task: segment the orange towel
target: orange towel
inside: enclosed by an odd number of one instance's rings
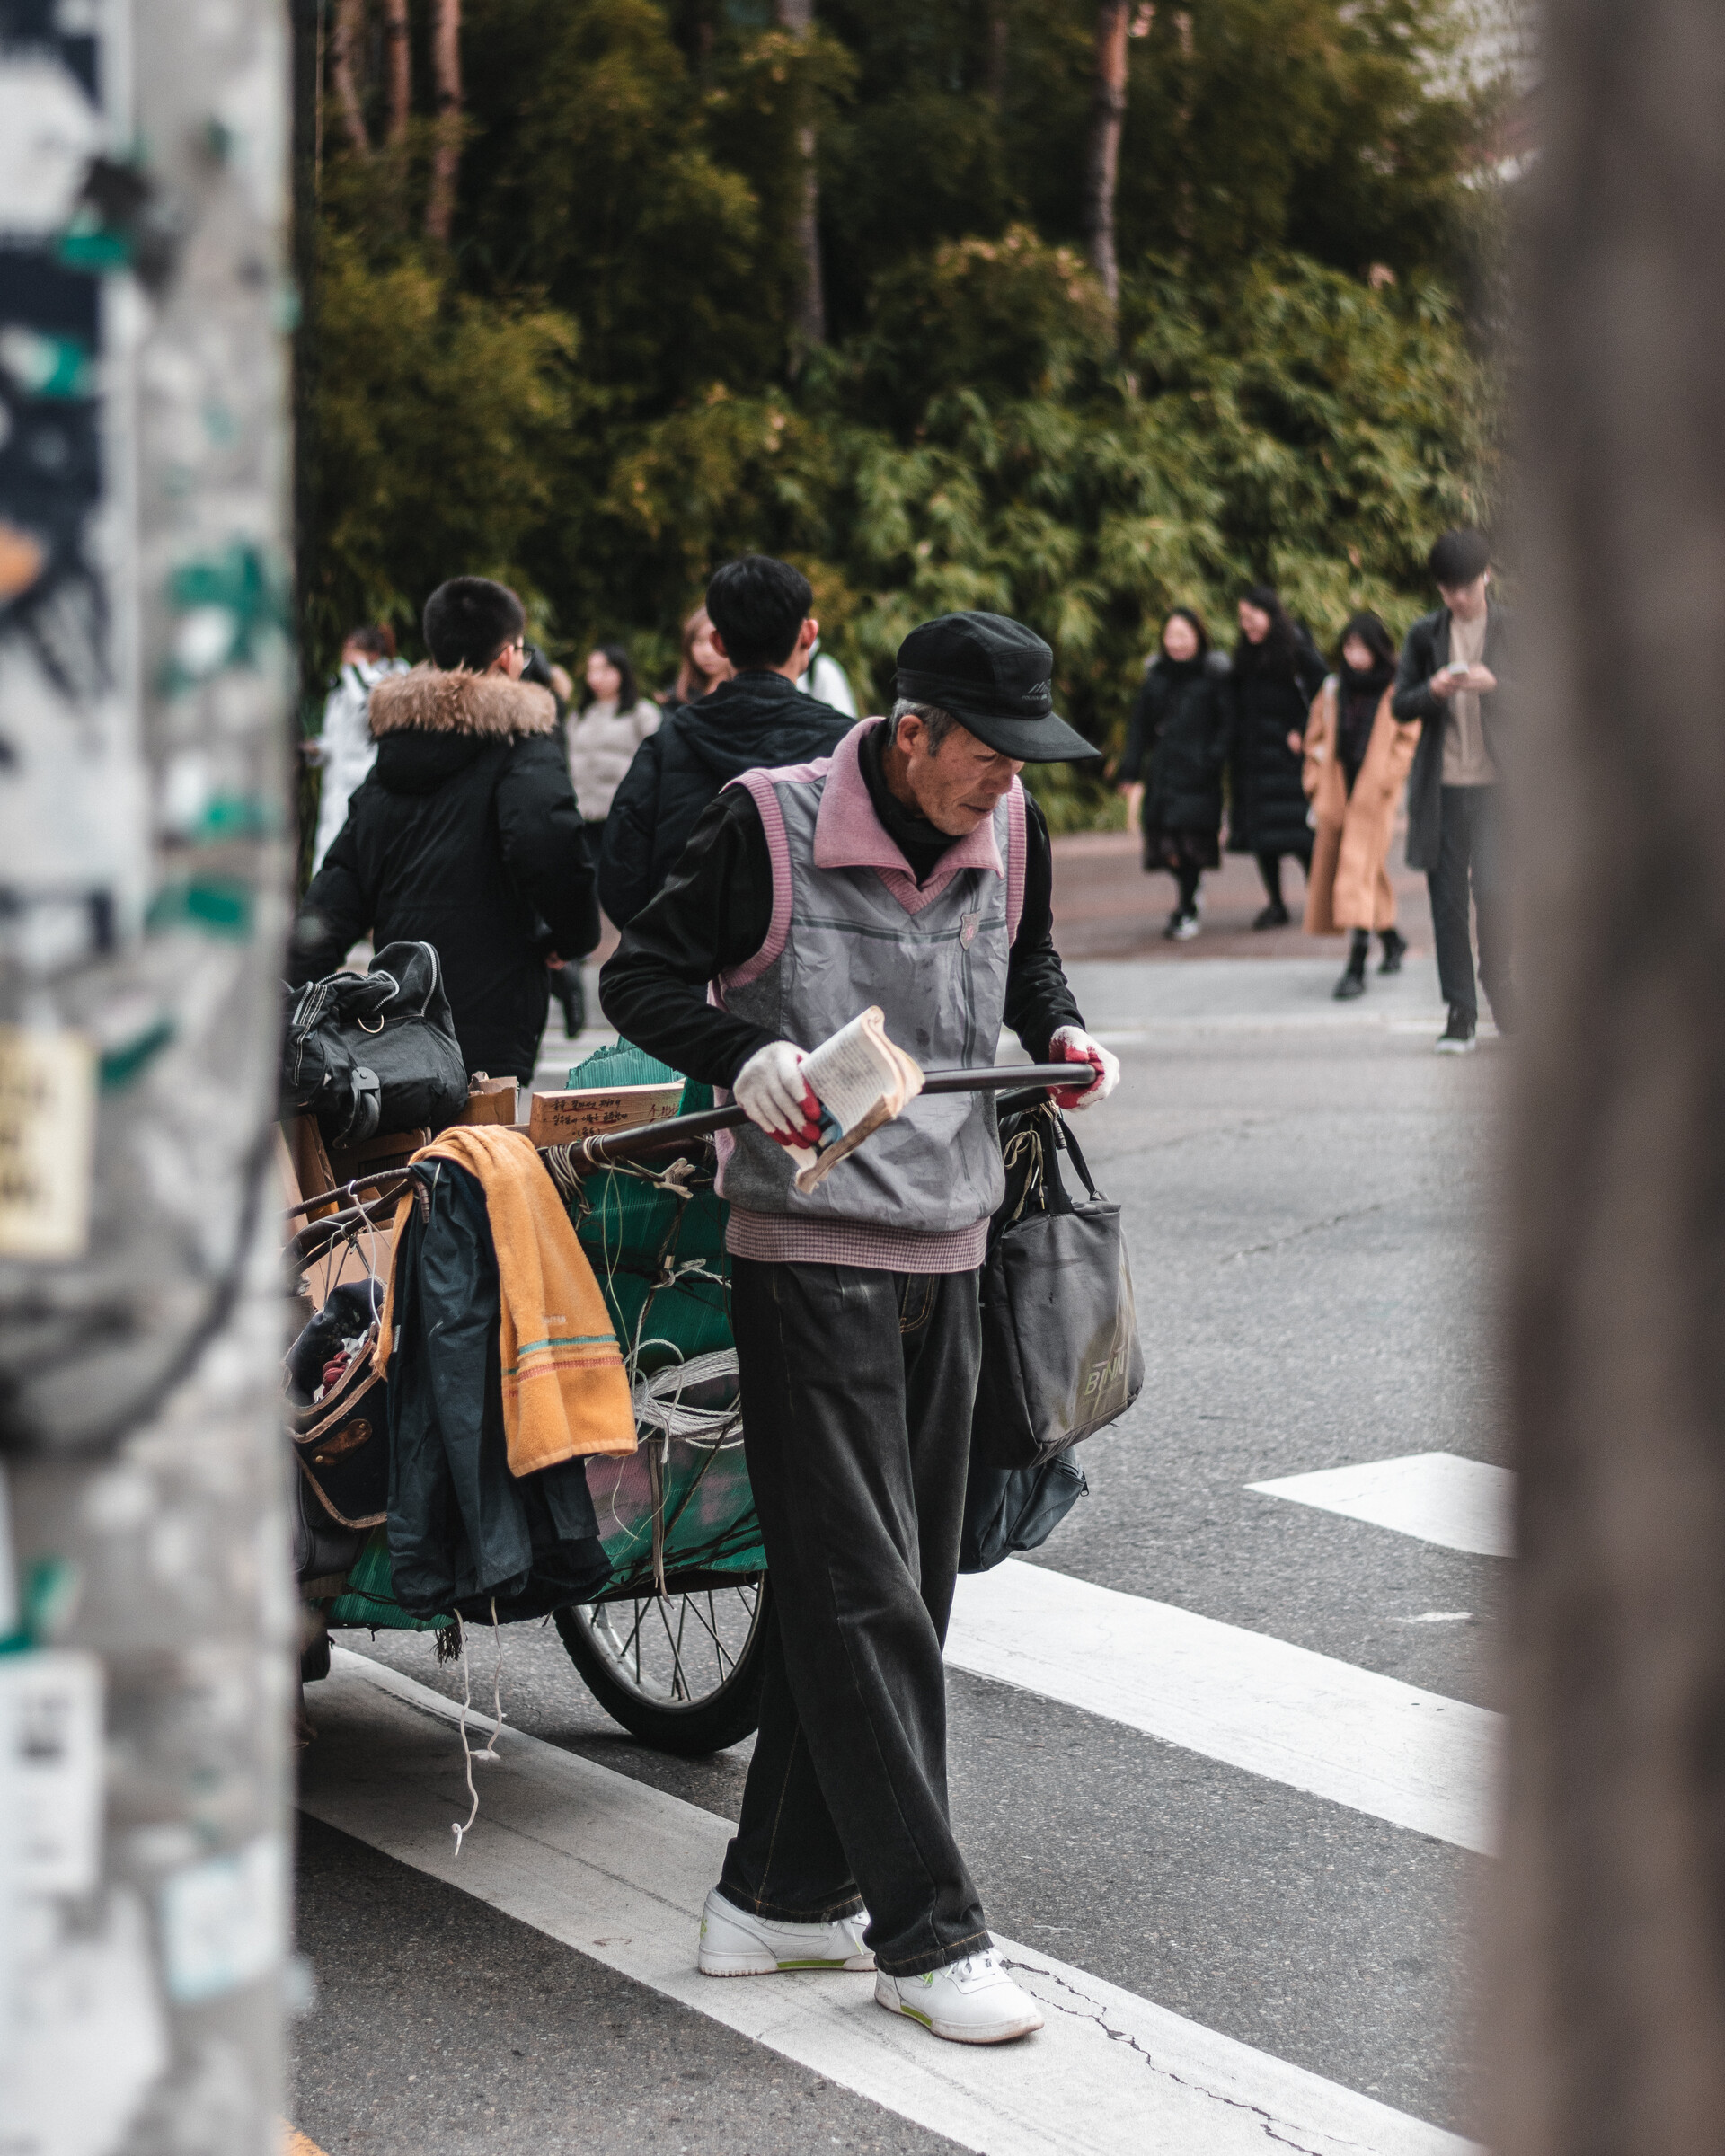
[[[615,1332],[594,1274],[546,1171],[526,1134],[501,1125],[454,1126],[412,1156],[415,1161],[447,1159],[473,1173],[483,1190],[500,1275],[502,1398],[509,1468],[518,1478],[576,1456],[633,1453],[637,1441],[630,1391]],[[376,1367],[385,1370],[394,1337],[394,1268],[380,1322]],[[396,1251],[413,1197],[410,1190],[394,1218]]]

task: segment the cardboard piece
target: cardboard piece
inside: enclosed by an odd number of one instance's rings
[[[528,1129],[535,1147],[572,1143],[589,1135],[667,1121],[677,1113],[686,1083],[680,1076],[671,1082],[540,1092],[533,1096]]]
[[[493,1079],[477,1073],[471,1078],[467,1102],[460,1121],[469,1125],[498,1123],[512,1125],[516,1122],[518,1103],[518,1081],[513,1078]]]

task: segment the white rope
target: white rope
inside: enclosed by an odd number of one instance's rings
[[[465,1823],[451,1823],[456,1841],[456,1853],[459,1857],[464,1838],[476,1821],[481,1803],[472,1771],[476,1762],[499,1760],[496,1741],[504,1718],[500,1697],[501,1638],[493,1597],[491,1605],[495,1653],[493,1681],[494,1722],[486,1747],[474,1753],[468,1741],[467,1721],[471,1705],[471,1674],[464,1620],[457,1611],[455,1620],[460,1642],[464,1685],[464,1696],[459,1727],[466,1785],[472,1802]]]
[[[456,1855],[459,1857],[464,1837],[475,1822],[479,1808],[479,1797],[473,1775],[473,1755],[467,1736],[467,1717],[471,1703],[470,1673],[464,1631],[464,1621],[457,1612],[456,1621],[461,1645],[461,1657],[464,1677],[464,1698],[459,1729],[463,1751],[466,1784],[472,1801],[469,1816],[464,1824],[451,1823],[456,1842]]]
[[[736,1400],[721,1409],[686,1404],[683,1395],[689,1390],[721,1377],[736,1377],[739,1365],[734,1348],[708,1353],[686,1362],[668,1365],[644,1379],[637,1377],[633,1389],[633,1410],[638,1428],[705,1449],[724,1449],[741,1441],[741,1416]]]

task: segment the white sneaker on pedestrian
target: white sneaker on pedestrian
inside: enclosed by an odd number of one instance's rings
[[[876,1971],[875,2001],[889,2011],[909,2016],[943,2039],[978,2045],[1010,2042],[1043,2028],[1043,2018],[1034,2001],[1013,1983],[994,1950],[983,1950],[955,1963],[918,1975],[898,1977]]]
[[[1172,940],[1186,941],[1196,938],[1200,933],[1200,923],[1198,912],[1196,908],[1178,914],[1170,932]]]
[[[703,1975],[718,1977],[746,1976],[814,1969],[867,1973],[875,1967],[873,1953],[862,1942],[869,1918],[866,1911],[829,1922],[782,1922],[756,1916],[732,1904],[715,1886],[707,1896],[701,1924],[698,1966]]]

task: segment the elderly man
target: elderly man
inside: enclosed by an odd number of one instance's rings
[[[1113,1088],[1119,1065],[1084,1029],[1051,940],[1051,851],[1044,820],[1017,777],[1023,765],[1093,753],[1051,710],[1049,647],[1024,626],[999,615],[961,613],[923,624],[901,646],[892,719],[862,720],[818,762],[745,773],[711,804],[661,893],[632,923],[601,978],[601,1001],[621,1034],[683,1071],[731,1090],[749,1118],[722,1164],[747,1454],[770,1568],[774,1601],[759,1730],[738,1831],[703,1917],[700,1968],[717,1977],[802,1966],[876,1971],[876,2001],[958,2042],[1005,2042],[1041,2026],[1037,2008],[1001,1968],[947,1815],[942,1644],[953,1594],[979,1350],[978,1270],[1004,1179],[992,1103],[978,1094],[919,1099],[806,1197],[796,1192],[785,1144],[813,1142],[818,1107],[799,1074],[804,1054],[872,1003],[882,1007],[890,1036],[926,1066],[991,1065],[1004,1022],[1035,1059],[1090,1063],[1101,1077],[1061,1103],[1086,1107]]]

